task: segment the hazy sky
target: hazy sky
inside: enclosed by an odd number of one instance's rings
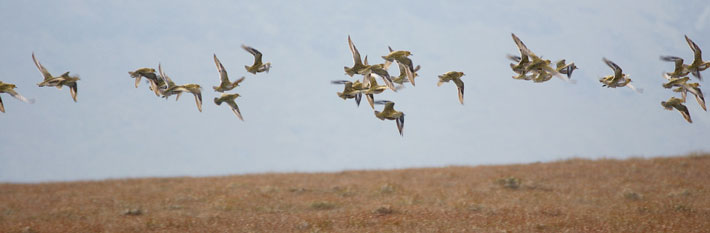
[[[662,87],[661,71],[671,71],[674,65],[659,61],[659,55],[677,55],[689,60],[693,56],[682,35],[687,34],[706,51],[710,51],[710,5],[709,1],[678,1],[653,1],[498,1],[486,3],[467,1],[279,1],[159,1],[0,1],[1,81],[18,84],[17,92],[38,101],[30,106],[2,93],[7,113],[0,115],[0,182],[27,182],[157,176],[199,176],[269,172],[322,171],[535,162],[578,157],[586,158],[677,155],[697,151],[710,151],[710,113],[703,111],[691,96],[687,102],[694,124],[688,124],[677,111],[665,111],[659,103],[676,94]],[[348,34],[371,63],[380,62],[388,47],[413,51],[412,61],[422,66],[415,87],[408,86],[397,93],[387,92],[375,98],[396,101],[395,108],[406,113],[404,137],[399,136],[394,121],[379,121],[365,101],[358,109],[352,100],[344,101],[335,95],[343,87],[330,84],[330,80],[349,79],[342,68],[353,64],[347,44]],[[577,64],[573,84],[554,79],[542,84],[514,80],[505,55],[518,53],[509,33],[517,34],[533,52],[553,61],[564,58]],[[127,72],[142,67],[157,67],[159,62],[176,83],[196,83],[203,86],[203,112],[198,112],[191,94],[183,95],[179,101],[157,98],[144,82],[137,90]],[[246,75],[246,80],[234,90],[243,96],[236,100],[246,121],[239,121],[226,106],[216,106],[211,99],[218,96],[211,87],[218,84],[219,77],[211,57],[216,53],[233,79]],[[66,71],[80,75],[78,103],[72,101],[68,90],[35,86],[42,78],[30,58],[33,51],[48,70],[57,76]],[[620,65],[645,92],[639,95],[627,88],[602,88],[597,78],[613,73],[601,60],[604,56]],[[252,64],[254,58],[239,47],[242,43],[258,48],[273,65],[269,74],[251,75],[242,66]],[[454,70],[463,72],[466,85],[465,105],[459,105],[453,82],[437,87],[437,75]],[[706,80],[701,89],[710,94]]]

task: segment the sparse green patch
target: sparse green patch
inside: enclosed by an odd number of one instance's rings
[[[622,192],[623,197],[628,200],[632,200],[635,201],[640,200],[644,197],[642,195],[629,189],[627,189]]]
[[[521,179],[514,177],[509,177],[505,178],[501,178],[497,180],[496,179],[496,183],[500,185],[505,188],[514,190],[520,188],[522,182]]]
[[[394,185],[389,183],[386,183],[381,186],[379,190],[379,193],[384,194],[389,194],[394,193],[396,189]]]
[[[374,213],[378,215],[386,215],[394,213],[394,212],[393,208],[389,205],[384,205],[375,209],[373,212]]]
[[[134,208],[136,209],[127,209],[123,211],[122,215],[135,216],[143,215],[144,213],[144,211],[138,208]]]
[[[313,209],[318,210],[328,210],[333,209],[337,206],[333,203],[322,201],[319,201],[311,203],[310,207]]]

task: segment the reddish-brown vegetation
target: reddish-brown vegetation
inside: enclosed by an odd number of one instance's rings
[[[382,171],[349,171],[337,173],[302,174],[268,174],[202,178],[159,178],[35,184],[0,184],[0,232],[317,232],[537,232],[708,232],[710,228],[710,155],[694,155],[689,157],[618,160],[586,160],[576,159],[549,163],[497,166],[455,167]]]

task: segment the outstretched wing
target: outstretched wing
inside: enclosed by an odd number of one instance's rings
[[[163,72],[161,64],[159,62],[159,71],[160,75],[163,80],[168,86],[169,87],[175,86],[175,83]]]
[[[362,61],[361,56],[359,52],[352,41],[349,35],[348,36],[348,41],[349,47],[353,56],[353,61],[355,65],[355,66],[363,64],[362,63]]]
[[[511,34],[513,39],[520,51],[521,55],[522,56],[526,56],[533,55],[533,54],[519,38],[513,33]]]
[[[462,105],[464,104],[464,83],[462,80],[458,79],[455,79],[453,80],[457,87],[458,92],[458,96],[459,100]]]
[[[603,60],[614,72],[616,77],[617,76],[621,76],[622,74],[622,70],[618,65],[611,61],[605,58],[603,58]]]
[[[200,112],[202,112],[202,97],[201,92],[197,91],[199,92],[192,92],[193,96],[194,95],[197,107]]]
[[[28,99],[21,95],[15,91],[11,89],[9,90],[5,91],[13,97],[23,102],[32,104],[33,102],[34,104],[34,99]]]
[[[699,46],[686,35],[685,34],[685,38],[689,46],[694,53],[694,57],[695,61],[702,61],[702,52]]]
[[[36,58],[34,54],[35,53],[32,53],[32,57],[34,62],[38,69],[42,74],[44,78],[44,80],[47,80],[53,78],[51,74],[48,72],[46,68],[41,65],[41,64]]]
[[[227,72],[223,65],[222,64],[216,56],[216,54],[213,54],[214,61],[220,74],[221,85],[228,84],[230,83],[228,77]]]
[[[240,112],[239,108],[235,101],[233,99],[228,101],[227,102],[236,116],[241,120],[244,121],[244,120],[241,113]]]
[[[69,87],[70,87],[70,93],[75,103],[76,101],[77,103],[77,96],[78,86],[76,82],[72,83]]]
[[[241,46],[241,47],[248,52],[252,54],[255,58],[254,66],[262,63],[262,53],[255,49],[251,47],[244,45]]]

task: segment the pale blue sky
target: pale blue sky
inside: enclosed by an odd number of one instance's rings
[[[682,36],[687,34],[706,51],[710,51],[710,2],[699,1],[644,1],[500,1],[485,3],[466,1],[424,2],[396,1],[255,1],[152,1],[0,1],[1,81],[18,84],[17,92],[38,101],[31,106],[2,94],[7,113],[0,115],[0,182],[29,182],[159,176],[197,176],[271,172],[320,171],[514,163],[555,160],[576,157],[586,158],[677,155],[697,151],[710,151],[710,113],[703,111],[692,97],[687,101],[694,123],[687,124],[677,111],[665,111],[659,103],[675,93],[662,87],[661,71],[671,71],[672,64],[659,61],[658,55],[675,55],[690,59],[692,55]],[[329,84],[329,80],[348,79],[341,67],[353,65],[346,41],[350,34],[361,53],[377,63],[388,48],[412,50],[414,62],[422,66],[416,86],[376,97],[396,101],[396,109],[406,112],[404,137],[399,136],[394,121],[379,121],[366,103],[357,108],[352,100],[344,101],[335,95],[342,87]],[[509,33],[515,32],[533,52],[552,60],[565,58],[578,64],[573,85],[556,79],[540,84],[514,80],[505,55],[518,53]],[[198,112],[191,96],[184,96],[178,101],[156,98],[144,82],[137,90],[127,72],[144,66],[157,67],[159,62],[176,83],[200,83],[204,93],[203,113]],[[233,79],[243,75],[248,78],[235,91],[243,95],[237,100],[246,121],[240,122],[226,106],[214,106],[212,86],[219,81],[211,54],[216,53]],[[78,103],[72,102],[69,91],[35,86],[42,78],[30,59],[32,51],[53,75],[68,71],[80,75]],[[600,59],[604,56],[619,64],[645,92],[638,95],[627,88],[615,89],[602,88],[597,78],[612,72]],[[254,59],[239,47],[242,43],[258,48],[273,65],[269,74],[250,75],[242,68]],[[453,83],[436,87],[437,75],[453,70],[466,72],[466,105],[459,105]],[[702,89],[710,93],[705,81]]]

